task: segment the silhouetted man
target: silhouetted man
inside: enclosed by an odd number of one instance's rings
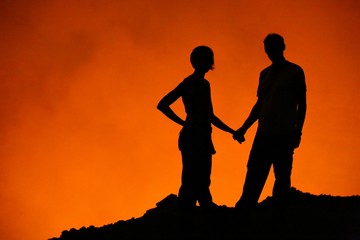
[[[280,202],[285,201],[289,194],[291,186],[291,174],[294,149],[298,147],[300,143],[306,111],[306,88],[304,72],[301,67],[286,60],[283,54],[285,49],[285,45],[283,37],[277,34],[269,34],[264,41],[265,51],[272,63],[269,67],[265,68],[260,74],[259,83],[257,93],[257,100],[244,124],[238,129],[234,135],[234,139],[243,139],[247,130],[258,120],[258,126],[256,134],[250,154],[247,166],[247,172],[242,195],[240,199],[236,204],[236,208],[240,208],[251,209],[256,206],[269,173],[271,166],[273,165],[275,176],[275,181],[273,189],[273,197]]]

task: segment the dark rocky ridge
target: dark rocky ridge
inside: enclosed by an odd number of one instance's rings
[[[141,217],[119,222],[101,227],[92,227],[67,230],[63,231],[59,238],[54,238],[50,240],[107,240],[148,239],[219,239],[223,240],[232,239],[285,239],[289,240],[319,239],[360,240],[360,196],[338,197],[323,195],[318,196],[293,189],[290,203],[285,206],[280,206],[273,203],[273,199],[269,197],[259,204],[258,209],[250,213],[238,211],[234,208],[223,206],[211,211],[206,211],[198,207],[192,211],[185,212],[178,209],[176,195],[172,194],[157,203],[157,207],[149,210]]]

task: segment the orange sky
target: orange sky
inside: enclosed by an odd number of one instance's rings
[[[284,36],[287,46],[285,58],[302,66],[306,75],[308,91],[308,109],[301,148],[296,150],[292,180],[295,187],[305,192],[346,196],[360,194],[359,113],[359,77],[360,49],[359,14],[360,4],[358,0],[250,1],[165,1],[59,1],[0,1],[0,50],[0,156],[0,238],[10,240],[26,239],[35,240],[59,236],[62,230],[92,225],[99,226],[141,215],[170,193],[177,193],[180,182],[181,164],[180,153],[177,149],[177,138],[180,128],[156,110],[157,101],[193,71],[188,60],[191,49],[200,44],[211,46],[215,53],[215,70],[206,75],[212,86],[213,103],[216,115],[233,128],[240,127],[255,102],[259,72],[270,63],[263,51],[262,41],[268,32],[277,32]],[[247,141],[240,146],[230,135],[215,129],[213,137],[217,153],[214,157],[211,189],[215,203],[233,206],[240,196],[245,176],[247,159],[256,126],[252,126],[246,137]],[[263,192],[262,199],[271,194],[273,179],[272,173]],[[180,102],[173,106],[180,115],[185,116]]]

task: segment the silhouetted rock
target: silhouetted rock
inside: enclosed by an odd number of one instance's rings
[[[212,209],[203,209],[199,207],[191,209],[182,209],[177,205],[177,195],[171,194],[156,204],[156,208],[148,210],[142,217],[123,221],[97,228],[93,226],[87,228],[83,227],[78,230],[73,229],[63,231],[60,238],[52,238],[52,240],[105,240],[150,239],[224,239],[301,239],[328,239],[351,240],[360,239],[360,196],[338,197],[322,195],[318,196],[307,193],[303,193],[293,188],[290,202],[280,204],[275,202],[273,198],[269,197],[259,204],[258,208],[250,212],[245,210],[241,211],[234,208],[223,206]]]

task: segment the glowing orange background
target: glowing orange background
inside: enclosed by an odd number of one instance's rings
[[[349,195],[360,195],[359,112],[359,63],[360,49],[359,14],[360,4],[358,0],[324,1],[183,1],[58,1],[0,1],[1,30],[0,41],[0,154],[1,158],[0,177],[0,237],[7,240],[24,239],[35,240],[59,236],[62,230],[92,225],[98,226],[141,215],[170,193],[177,193],[180,182],[181,163],[177,145],[177,138],[180,128],[155,109],[160,98],[174,87],[192,71],[189,61],[189,53],[196,45],[205,44],[214,49],[216,69],[206,75],[212,86],[212,96],[216,115],[233,128],[241,126],[255,102],[259,72],[270,63],[263,51],[262,39],[271,31],[284,35],[287,46],[285,54],[286,58],[302,66],[306,75],[308,91],[308,109],[301,148],[296,151],[292,183],[298,189],[316,194]],[[233,141],[230,135],[214,129],[214,141],[217,151],[214,159],[211,190],[216,203],[233,206],[240,195],[245,176],[247,159],[256,127],[254,125],[247,136],[247,142],[241,145]],[[273,179],[271,174],[261,199],[271,194]],[[179,115],[184,116],[181,102],[174,106]]]

